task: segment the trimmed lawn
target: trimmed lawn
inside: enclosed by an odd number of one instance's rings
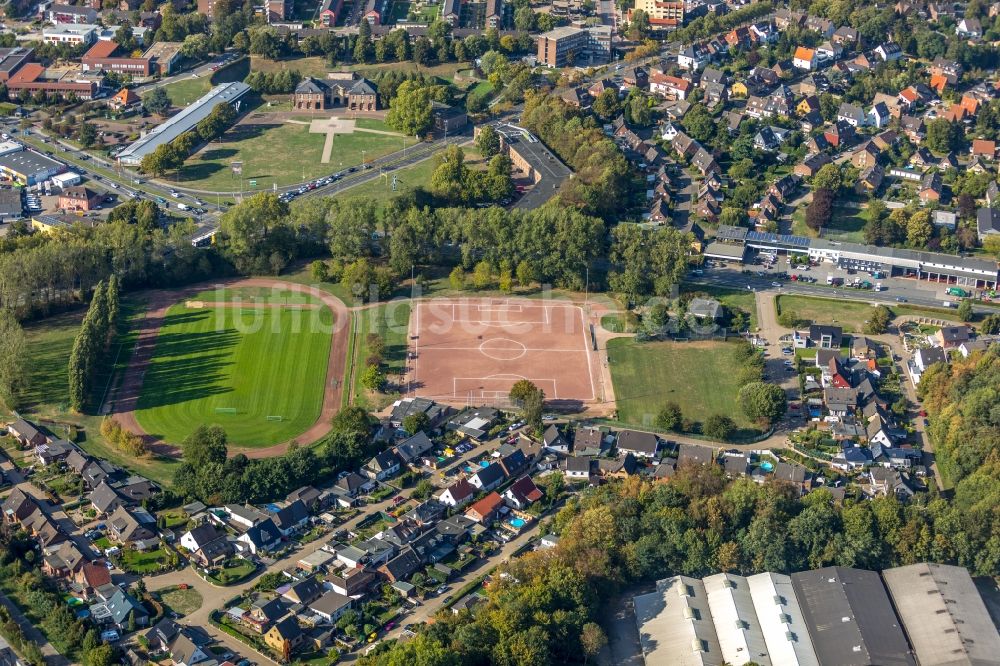
[[[359,311],[355,320],[357,328],[356,345],[353,356],[354,369],[354,384],[352,388],[354,396],[354,404],[370,407],[382,407],[382,395],[371,396],[360,382],[360,376],[370,352],[366,337],[373,332],[377,333],[382,337],[385,344],[383,367],[387,374],[400,374],[405,368],[408,326],[411,309],[410,303],[406,301],[393,301],[365,310]],[[377,404],[372,405],[373,399]]]
[[[181,108],[191,104],[210,90],[212,86],[210,77],[190,77],[173,82],[162,87],[170,100],[173,106]]]
[[[270,124],[242,123],[228,130],[219,141],[214,141],[187,160],[176,175],[177,180],[185,186],[205,190],[231,192],[240,190],[240,178],[231,172],[231,161],[243,161],[243,192],[270,190],[273,185],[285,186],[331,174],[344,168],[361,164],[362,158],[370,160],[402,149],[402,137],[361,132],[335,136],[329,163],[321,163],[326,135],[309,132],[309,125],[294,123],[276,123]],[[392,131],[379,120],[365,119],[357,126],[384,131]],[[251,179],[257,184],[251,188]]]
[[[315,304],[319,302],[312,294],[292,291],[282,288],[272,289],[264,287],[237,287],[235,288],[221,288],[203,291],[193,296],[190,300],[200,300],[206,302],[227,302],[240,301],[248,304],[252,303],[269,304]]]
[[[734,419],[745,437],[760,431],[734,407],[739,387],[736,382],[738,364],[734,344],[716,341],[679,343],[671,342],[656,342],[638,343],[632,338],[619,338],[608,341],[608,351],[619,421],[636,426],[651,426],[663,404],[671,400],[680,406],[684,417],[700,423],[713,414],[727,415]]]
[[[122,556],[124,563],[128,570],[140,574],[156,572],[167,560],[167,553],[161,548],[150,551],[142,552],[131,550],[124,550]]]
[[[187,309],[181,304],[170,308],[156,343],[156,349],[146,374],[136,416],[145,430],[168,442],[179,443],[202,423],[215,423],[225,427],[231,443],[243,446],[267,446],[291,439],[310,427],[319,416],[331,341],[332,313],[326,308],[314,311],[263,309]],[[270,416],[280,416],[282,420],[270,420]]]
[[[834,205],[830,225],[823,230],[823,237],[844,242],[864,243],[863,229],[867,221],[867,209],[859,209]]]
[[[241,559],[237,559],[229,562],[221,568],[213,570],[213,574],[209,575],[208,578],[217,583],[223,585],[228,585],[237,583],[252,575],[257,569],[256,565],[249,561]]]
[[[795,312],[799,318],[812,321],[817,324],[835,324],[841,326],[845,332],[860,333],[872,310],[872,306],[866,303],[851,301],[793,295],[778,295],[775,300],[775,305],[778,315],[785,309],[789,309]]]
[[[635,332],[638,322],[636,315],[629,311],[620,313],[603,315],[599,324],[606,330],[613,333],[630,333]]]
[[[377,178],[348,189],[341,194],[337,195],[346,199],[367,198],[379,198],[390,197],[407,193],[417,188],[429,189],[431,178],[435,170],[440,163],[438,158],[443,153],[436,153],[434,156],[408,167],[389,172],[386,178]],[[487,168],[487,163],[473,146],[462,146],[465,157],[465,165],[471,170],[483,170]],[[394,175],[397,179],[397,191],[392,191],[392,180]]]
[[[182,589],[174,587],[159,591],[160,597],[163,603],[176,613],[182,616],[188,615],[198,610],[203,605],[203,598],[200,592],[192,588]]]

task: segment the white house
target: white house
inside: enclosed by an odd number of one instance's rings
[[[796,69],[811,70],[815,68],[817,61],[817,55],[815,49],[812,49],[800,46],[795,49],[792,64]]]
[[[237,547],[252,554],[257,555],[258,553],[272,550],[280,544],[281,540],[281,534],[279,530],[272,520],[268,519],[252,527],[238,537],[237,538]]]
[[[888,42],[879,46],[874,50],[880,59],[886,62],[897,60],[901,58],[903,54],[899,45],[893,42]]]
[[[674,137],[678,136],[679,131],[675,125],[671,122],[667,122],[662,126],[661,131],[661,138],[665,141],[672,141]]]
[[[502,467],[496,463],[491,463],[486,467],[481,469],[473,475],[469,477],[468,482],[478,490],[487,492],[496,488],[501,485],[506,477]]]
[[[884,102],[879,102],[873,106],[871,110],[868,113],[869,122],[877,128],[881,128],[889,124],[892,118],[888,108]]]
[[[476,488],[468,481],[464,479],[460,480],[448,487],[437,496],[437,500],[443,504],[450,507],[459,507],[469,502],[476,495]]]

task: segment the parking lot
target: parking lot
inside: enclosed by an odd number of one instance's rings
[[[785,255],[778,255],[772,262],[762,255],[757,257],[759,263],[743,264],[716,260],[708,261],[703,269],[692,274],[692,281],[739,289],[775,289],[832,298],[845,297],[856,299],[870,298],[872,302],[891,303],[908,303],[937,307],[956,307],[962,298],[947,293],[947,288],[955,286],[944,283],[936,283],[898,276],[888,277],[861,271],[848,271],[826,262],[792,266]],[[988,301],[994,298],[989,292],[964,288],[972,296]]]

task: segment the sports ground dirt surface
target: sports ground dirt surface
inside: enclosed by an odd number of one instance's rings
[[[128,368],[117,389],[113,391],[101,413],[110,413],[126,429],[144,437],[151,450],[162,455],[179,455],[179,449],[175,446],[155,439],[143,430],[134,414],[142,390],[144,374],[154,353],[158,334],[169,308],[206,290],[217,287],[231,288],[254,287],[281,289],[308,294],[323,303],[334,313],[334,324],[322,408],[316,423],[293,440],[302,444],[311,444],[326,435],[331,429],[331,419],[337,412],[341,403],[349,334],[349,313],[347,307],[337,298],[316,288],[275,279],[251,278],[198,284],[179,289],[151,291],[147,293],[147,311],[139,326],[136,345]],[[291,442],[284,442],[267,448],[241,448],[230,445],[230,455],[242,453],[251,458],[265,458],[283,454]],[[305,308],[309,306],[284,306]]]
[[[599,400],[601,362],[593,348],[589,324],[582,308],[571,303],[520,299],[493,299],[435,300],[416,304],[410,320],[409,367],[406,394],[431,398],[441,402],[467,404],[502,404],[513,384],[520,379],[528,379],[544,391],[547,404],[553,407],[581,407]]]

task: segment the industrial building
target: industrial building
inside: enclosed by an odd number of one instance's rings
[[[891,276],[911,277],[916,279],[986,289],[996,288],[998,281],[998,266],[996,261],[930,252],[876,246],[754,231],[741,227],[720,224],[715,239],[705,250],[705,257],[744,262],[750,250],[762,250],[793,254],[808,255],[811,260],[831,262],[840,268],[871,272],[881,272]]]
[[[882,582],[877,572],[841,567],[827,567],[822,569],[791,574],[791,579],[796,598],[801,608],[820,666],[877,664],[881,666],[916,666],[911,650]]]
[[[202,120],[207,117],[218,104],[227,103],[238,107],[239,101],[251,90],[249,86],[241,82],[219,84],[196,101],[124,149],[118,156],[119,163],[131,166],[139,166],[143,157],[151,153],[159,146],[169,143],[184,133],[193,129]]]
[[[991,664],[1000,664],[1000,637],[995,628],[985,605],[967,571],[961,567],[928,563],[922,563],[885,570],[882,574],[894,605],[921,666],[967,666]]]
[[[968,571],[960,567],[924,563],[877,572],[841,567],[830,567],[787,575],[768,572],[746,577],[721,572],[701,580],[680,576],[657,581],[655,592],[634,597],[635,616],[645,663],[649,666],[668,664],[704,666],[757,664],[767,666],[1000,666],[1000,636]]]
[[[10,153],[0,156],[0,174],[9,179],[26,186],[32,186],[40,183],[66,170],[65,165],[42,154],[28,150]]]
[[[713,620],[704,583],[698,579],[680,576],[657,581],[655,592],[634,597],[634,605],[642,649],[647,664],[671,664],[675,666],[722,666],[725,662]]]

